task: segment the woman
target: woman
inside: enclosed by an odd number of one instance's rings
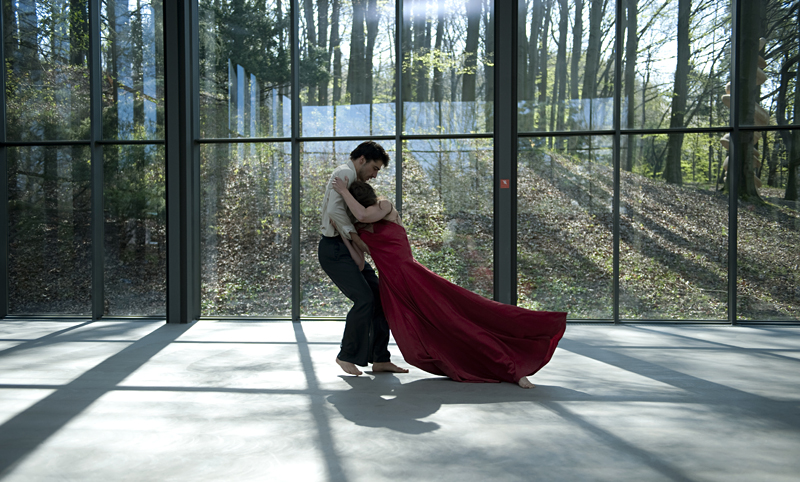
[[[379,271],[381,301],[392,333],[406,361],[422,370],[463,382],[490,382],[509,381],[527,389],[535,386],[526,378],[541,369],[551,358],[565,330],[567,313],[533,311],[489,300],[456,285],[433,273],[413,258],[409,242],[398,213],[388,200],[378,200],[370,184],[356,180],[347,190],[347,182],[335,177],[333,186],[362,225],[359,233]],[[348,248],[355,261],[362,267],[365,254],[348,242]]]

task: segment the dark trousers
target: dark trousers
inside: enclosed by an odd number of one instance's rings
[[[347,314],[344,333],[338,358],[364,367],[369,363],[387,362],[391,359],[388,350],[389,334],[389,326],[383,312],[380,300],[378,278],[373,268],[367,262],[363,271],[359,271],[346,246],[340,237],[327,237],[323,236],[319,243],[318,258],[322,268],[343,294],[355,304]]]

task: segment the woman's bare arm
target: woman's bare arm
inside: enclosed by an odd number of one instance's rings
[[[356,201],[347,189],[347,180],[343,181],[337,177],[334,180],[332,185],[335,191],[340,194],[350,210],[359,222],[366,223],[371,223],[379,221],[388,215],[392,209],[391,205],[381,207],[385,203],[378,203],[369,207],[365,207]]]
[[[347,247],[353,259],[356,263],[359,269],[359,271],[363,271],[365,264],[365,258],[363,252],[355,245],[345,238],[343,236],[342,239]]]

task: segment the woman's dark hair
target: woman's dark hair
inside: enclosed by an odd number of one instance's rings
[[[385,169],[389,164],[389,156],[381,145],[373,141],[365,141],[358,146],[351,152],[350,157],[351,160],[355,160],[363,156],[369,162],[381,161]]]
[[[378,199],[376,194],[372,186],[365,182],[357,180],[349,186],[349,191],[355,199],[358,202],[365,207],[368,207],[377,203]]]

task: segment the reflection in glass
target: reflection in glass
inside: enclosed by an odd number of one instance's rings
[[[493,173],[494,165],[492,139],[438,139],[434,140],[410,140],[405,142],[403,158],[403,219],[415,258],[434,272],[455,283],[488,298],[493,296]]]
[[[6,1],[3,4],[5,42],[7,139],[24,141],[89,139],[89,125],[85,122],[89,113],[89,73],[87,63],[89,52],[88,2],[69,2],[50,0]]]
[[[621,171],[620,232],[620,317],[626,319],[649,319],[723,320],[727,318],[727,269],[728,195],[718,190],[720,171],[725,159],[725,150],[719,141],[723,133],[689,133],[684,136],[681,160],[684,183],[680,185],[662,182],[661,167],[666,161],[667,135],[627,136],[627,145],[635,151],[632,171]],[[621,153],[623,160],[627,153],[627,147]]]
[[[304,137],[333,136],[356,136],[393,135],[395,130],[395,51],[394,42],[395,6],[393,2],[338,0],[311,0],[302,2],[300,21],[300,68],[301,132]]]
[[[403,67],[402,84],[404,132],[410,134],[440,134],[492,132],[494,115],[494,1],[470,0],[466,2],[431,2],[413,0],[403,2],[404,29],[402,33]]]
[[[163,0],[141,0],[132,3],[120,0],[109,0],[102,3],[102,47],[104,123],[103,136],[108,139],[137,139],[150,140],[163,138],[164,114],[164,102]]]
[[[518,127],[521,132],[594,130],[613,129],[613,100],[614,82],[613,73],[615,18],[615,2],[558,1],[521,0],[519,16],[518,61]]]
[[[9,314],[30,313],[91,314],[91,282],[90,235],[91,205],[89,149],[78,146],[62,148],[41,147],[21,148],[8,148],[9,230]]]
[[[610,319],[613,315],[613,250],[612,217],[613,182],[612,138],[608,136],[588,136],[555,140],[552,144],[564,146],[560,148],[549,148],[550,138],[520,138],[518,163],[517,272],[518,306],[539,310],[568,311],[570,319]]]
[[[800,84],[797,73],[798,29],[800,11],[796,3],[777,0],[762,0],[762,2],[748,3],[747,8],[757,7],[753,13],[762,21],[756,21],[747,17],[740,28],[746,50],[742,52],[742,74],[739,88],[752,87],[752,98],[756,106],[754,110],[742,102],[740,118],[741,125],[800,125],[800,111],[797,106],[800,93]]]
[[[764,204],[753,198],[740,201],[738,212],[738,253],[737,314],[741,319],[771,321],[800,319],[800,245],[800,204],[797,200],[797,185],[789,182],[792,176],[797,176],[797,166],[800,161],[800,130],[762,132],[758,143],[760,164],[756,172],[762,185],[756,189]]]
[[[199,50],[200,88],[200,120],[201,138],[276,137],[290,136],[291,131],[289,21],[288,10],[291,2],[276,0],[258,2],[199,0],[200,44]]]
[[[289,143],[259,143],[255,144],[205,144],[201,146],[201,240],[202,312],[203,316],[232,315],[291,316],[291,152]]]
[[[301,230],[300,234],[301,280],[301,315],[306,316],[345,316],[352,306],[352,302],[345,297],[321,268],[318,259],[318,247],[320,239],[321,209],[326,184],[335,168],[349,160],[349,154],[360,142],[309,142],[301,144],[301,181],[300,216]],[[385,142],[381,144],[389,155],[389,166],[382,169],[376,178],[369,181],[380,198],[395,202],[395,156],[394,143]]]
[[[105,277],[104,281],[105,315],[164,315],[166,311],[166,227],[165,168],[164,147],[153,145],[134,145],[130,146],[109,146],[104,149],[104,203]]]

